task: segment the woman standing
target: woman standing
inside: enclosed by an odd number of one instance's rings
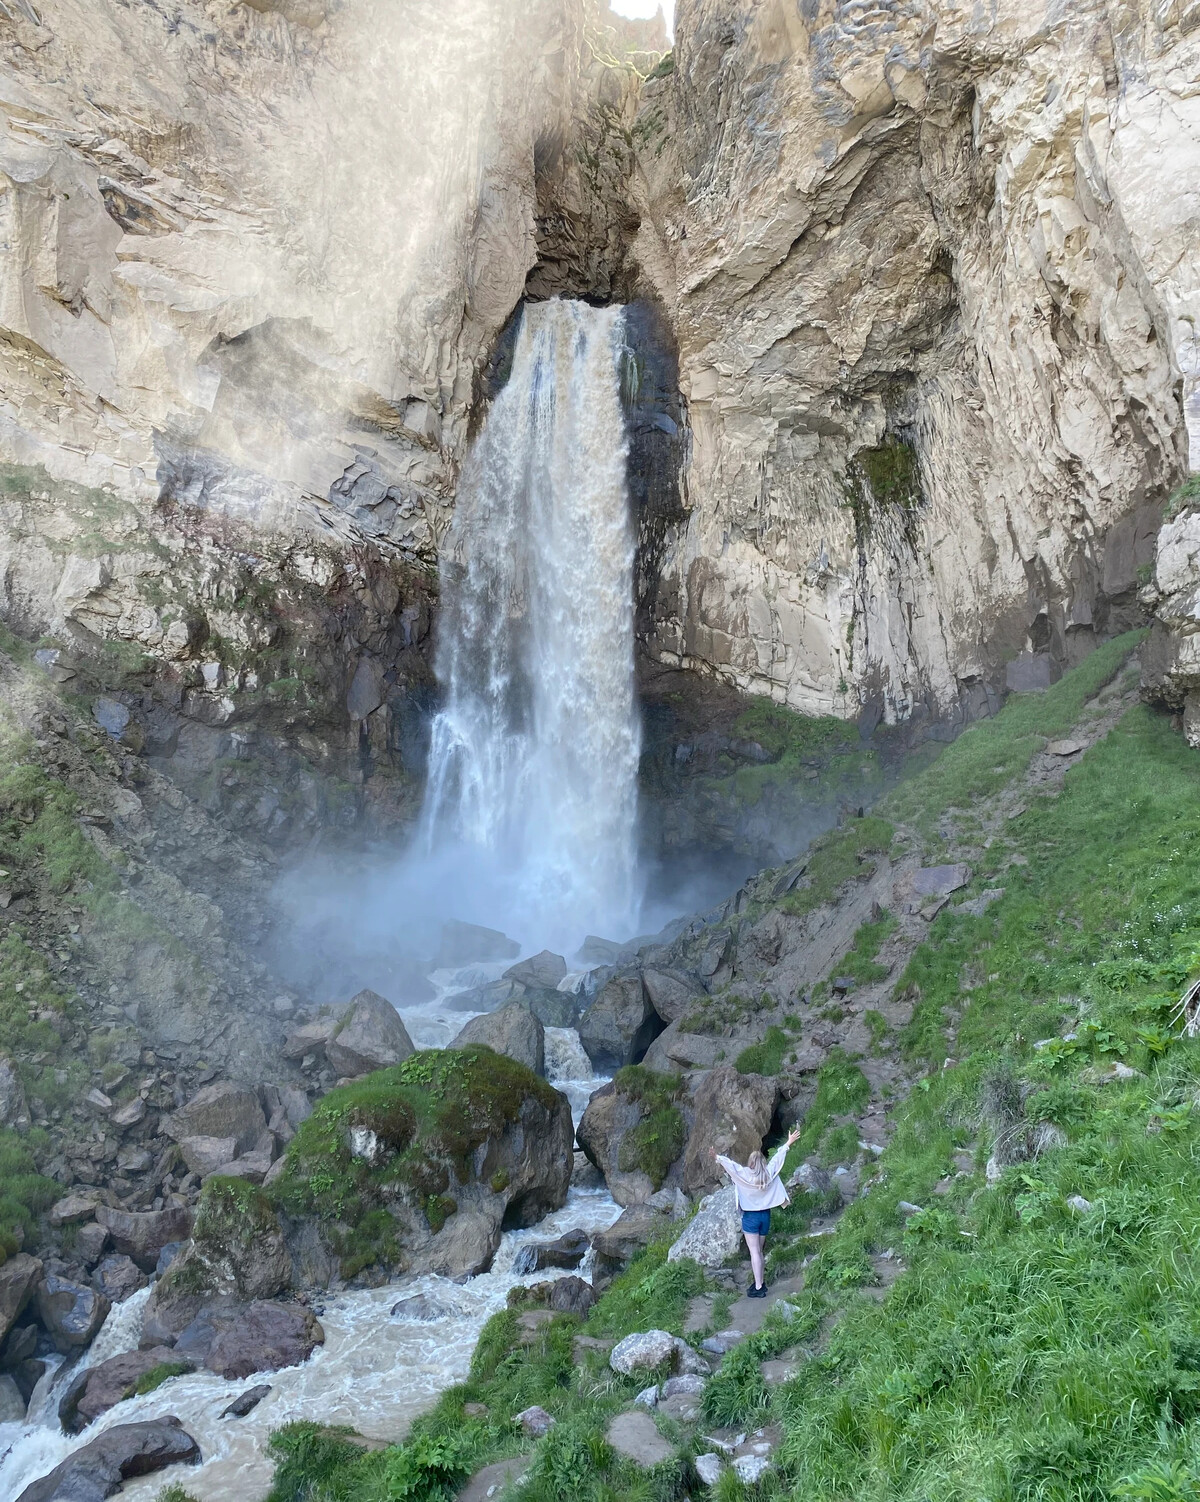
[[[794,1130],[768,1161],[760,1151],[755,1151],[744,1166],[716,1153],[715,1148],[710,1149],[710,1155],[728,1175],[736,1187],[743,1234],[749,1251],[754,1281],[747,1291],[750,1298],[764,1298],[767,1291],[764,1280],[764,1243],[770,1228],[770,1212],[772,1208],[786,1206],[790,1201],[780,1177],[788,1151],[801,1134]]]

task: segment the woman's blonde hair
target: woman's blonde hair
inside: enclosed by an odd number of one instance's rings
[[[756,1188],[764,1189],[768,1182],[767,1162],[762,1152],[756,1150],[750,1156],[746,1165],[746,1171],[753,1181]]]

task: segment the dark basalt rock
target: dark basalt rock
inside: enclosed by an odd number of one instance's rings
[[[243,1417],[250,1413],[272,1390],[270,1384],[259,1384],[247,1390],[225,1408],[220,1415],[222,1418],[235,1417]]]
[[[126,1480],[146,1475],[177,1463],[198,1463],[201,1457],[198,1445],[173,1415],[158,1420],[114,1426],[68,1457],[44,1477],[24,1489],[16,1502],[102,1502],[120,1489]]]
[[[162,1346],[149,1349],[122,1353],[78,1374],[68,1388],[59,1405],[59,1421],[65,1433],[78,1433],[129,1395],[139,1379],[159,1365],[181,1362],[182,1358],[174,1351]]]

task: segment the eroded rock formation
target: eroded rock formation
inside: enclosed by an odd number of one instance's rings
[[[1161,505],[1186,466],[1185,408],[1197,453],[1197,125],[1195,31],[1184,9],[1010,3],[985,13],[927,4],[883,7],[695,0],[679,5],[674,63],[645,84],[637,122],[639,235],[633,250],[675,324],[692,437],[688,520],[663,558],[653,644],[664,658],[698,665],[804,710],[891,718],[976,708],[981,688],[1022,652],[1016,674],[1042,678],[1136,616],[1137,569],[1150,563]]]

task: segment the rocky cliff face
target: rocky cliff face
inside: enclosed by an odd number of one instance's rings
[[[1042,683],[1136,613],[1138,569],[1150,563],[1162,503],[1191,458],[1200,463],[1196,348],[1197,99],[1195,18],[1186,9],[1009,3],[985,13],[941,5],[862,6],[693,0],[678,7],[675,59],[644,86],[636,127],[639,263],[668,308],[678,336],[681,384],[691,422],[690,515],[663,556],[652,643],[661,659],[697,665],[804,710],[893,718],[977,708],[982,686],[1008,675],[1014,687]]]
[[[45,635],[70,672],[115,640],[141,652],[141,677],[118,688],[185,781],[221,762],[255,760],[266,773],[236,776],[237,792],[326,772],[374,788],[373,815],[405,818],[419,771],[436,561],[451,518],[458,466],[482,403],[503,377],[504,331],[524,295],[636,300],[631,487],[642,517],[641,632],[661,664],[695,667],[802,710],[883,721],[965,716],[993,706],[996,686],[1038,686],[1135,618],[1165,498],[1200,451],[1200,359],[1196,348],[1196,18],[1184,7],[1117,11],[1089,0],[1059,11],[1015,0],[988,16],[920,3],[870,10],[778,0],[684,0],[673,54],[651,28],[621,30],[595,0],[466,0],[452,8],[361,0],[184,0],[174,12],[65,0],[50,12],[14,4],[1,13],[0,209],[10,252],[0,268],[0,456],[9,463],[0,542],[0,605],[25,636]]]
[[[600,284],[620,296],[626,210],[612,185],[629,176],[634,72],[605,67],[606,90],[583,79],[588,47],[604,48],[577,5],[471,0],[453,8],[310,0],[186,0],[169,15],[151,7],[67,0],[50,12],[23,5],[1,9],[0,211],[8,253],[0,270],[0,457],[9,462],[0,532],[0,608],[25,637],[45,636],[68,674],[115,642],[139,657],[140,674],[114,686],[156,747],[186,782],[228,760],[266,763],[272,785],[329,771],[350,782],[392,773],[374,811],[403,818],[422,755],[419,732],[435,571],[483,365],[537,265],[539,295]],[[573,120],[590,151],[574,151]]]

